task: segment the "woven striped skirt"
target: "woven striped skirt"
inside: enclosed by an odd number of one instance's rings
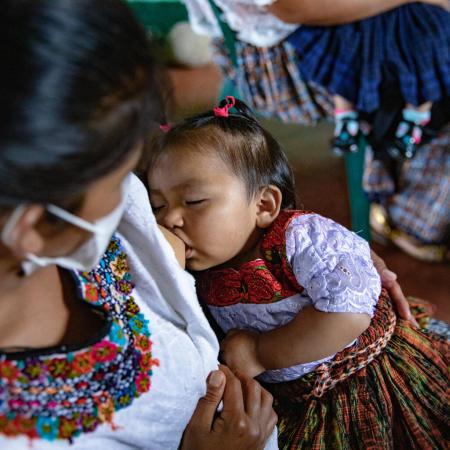
[[[317,368],[314,372],[294,381],[264,386],[273,393],[279,420],[279,449],[308,449],[385,450],[440,449],[448,448],[448,435],[450,427],[450,389],[448,365],[449,349],[448,341],[440,336],[420,331],[412,327],[405,321],[397,319],[388,296],[383,292],[370,327],[358,339],[358,343],[338,353],[332,361]]]

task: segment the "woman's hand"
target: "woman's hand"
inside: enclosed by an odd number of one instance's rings
[[[253,378],[266,370],[265,369],[258,359],[258,342],[259,334],[257,333],[245,330],[231,330],[221,342],[221,356],[229,368],[233,371],[238,371],[252,378]]]
[[[234,375],[227,367],[221,365],[220,370],[212,372],[208,378],[206,395],[200,399],[192,417],[184,433],[181,450],[210,450],[214,449],[229,450],[258,450],[263,449],[277,422],[277,417],[272,407],[272,396],[254,380],[241,374]],[[221,400],[223,401],[223,410],[217,414],[217,408]]]
[[[400,317],[411,322],[414,326],[419,327],[419,326],[412,314],[408,303],[397,280],[397,275],[388,269],[383,259],[382,259],[371,249],[371,257],[375,267],[380,276],[383,287],[387,290],[397,309]]]

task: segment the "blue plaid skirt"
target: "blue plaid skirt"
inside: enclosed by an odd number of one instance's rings
[[[427,101],[435,101],[450,95],[450,13],[441,8],[427,4],[413,3],[392,10],[368,19],[344,25],[328,27],[302,26],[286,39],[296,48],[299,59],[299,70],[304,80],[317,83],[333,94],[338,94],[352,102],[359,111],[370,113],[378,109],[380,102],[380,87],[394,86],[399,89],[405,102],[415,105],[419,105]]]

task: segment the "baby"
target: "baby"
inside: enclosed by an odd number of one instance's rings
[[[151,202],[157,221],[180,238],[186,246],[186,267],[196,278],[198,295],[226,336],[222,342],[222,358],[231,368],[259,378],[273,392],[278,404],[281,447],[336,448],[337,442],[344,448],[371,448],[381,436],[383,448],[441,448],[449,422],[447,366],[443,355],[448,349],[447,343],[418,331],[405,321],[396,319],[389,296],[381,288],[379,276],[373,265],[368,244],[356,235],[331,220],[314,213],[297,209],[292,171],[278,143],[258,122],[243,103],[228,96],[220,106],[209,112],[185,120],[160,136],[153,150],[148,175]]]

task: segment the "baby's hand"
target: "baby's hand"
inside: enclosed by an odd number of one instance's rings
[[[265,369],[259,361],[258,354],[258,344],[259,334],[251,331],[241,330],[231,330],[221,342],[221,354],[224,361],[232,371],[239,371],[252,378],[265,371]]]

